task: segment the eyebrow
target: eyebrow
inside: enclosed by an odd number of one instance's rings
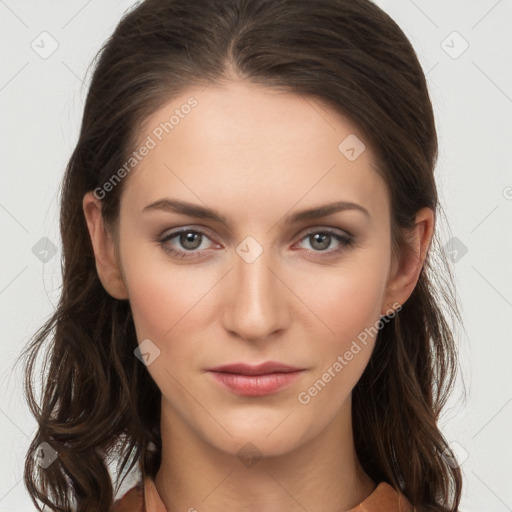
[[[208,219],[218,222],[226,226],[229,224],[228,219],[214,209],[204,207],[191,203],[175,199],[163,198],[149,204],[143,208],[142,213],[161,210],[190,216],[199,218]],[[362,212],[365,216],[370,217],[370,213],[362,206],[356,203],[345,201],[339,201],[300,211],[286,217],[285,222],[286,225],[297,223],[306,220],[316,219],[328,216],[341,211],[350,210],[354,210]]]

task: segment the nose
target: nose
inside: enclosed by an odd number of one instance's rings
[[[286,329],[291,317],[288,303],[291,293],[285,285],[285,279],[279,275],[280,271],[273,258],[272,251],[268,249],[263,251],[254,261],[247,260],[236,254],[234,260],[234,266],[225,285],[228,289],[225,298],[223,317],[225,329],[233,335],[248,341],[258,341],[268,339],[273,334]]]

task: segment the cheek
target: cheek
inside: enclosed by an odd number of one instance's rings
[[[318,363],[311,375],[304,383],[296,398],[305,414],[318,414],[330,421],[340,409],[365,370],[372,353],[378,332],[378,321],[380,317],[382,293],[383,289],[380,274],[367,273],[363,275],[347,274],[324,282],[323,294],[316,293],[313,299],[315,304],[312,308],[323,322],[317,322],[316,338],[322,341],[315,345],[315,353]]]
[[[163,267],[146,265],[129,274],[128,287],[130,302],[138,335],[145,337],[152,337],[157,345],[164,344],[165,339],[171,338],[178,332],[183,331],[184,327],[198,319],[198,313],[200,302],[207,294],[210,287],[209,281],[203,273],[202,278],[199,273],[176,271]]]
[[[300,404],[311,404],[316,408],[333,412],[339,408],[360,378],[370,359],[378,332],[389,262],[382,255],[383,251],[372,251],[346,262],[334,273],[317,274],[306,282],[300,292],[307,299],[306,303],[315,314],[315,323],[308,328],[315,338],[322,341],[315,344],[315,351],[319,363],[298,398]]]
[[[317,332],[323,332],[326,340],[330,340],[330,345],[339,345],[341,349],[344,344],[348,343],[367,327],[378,321],[382,310],[382,304],[385,294],[387,270],[385,261],[370,262],[366,259],[366,264],[359,262],[341,267],[334,273],[319,273],[302,282],[298,295],[305,298],[304,303],[313,312],[318,324]]]
[[[211,308],[211,297],[219,277],[216,273],[206,270],[206,267],[187,265],[179,266],[170,262],[164,253],[159,254],[153,246],[146,251],[134,247],[123,260],[123,266],[136,333],[139,343],[148,338],[159,348],[166,366],[180,367],[181,362],[197,359],[197,333],[204,331],[207,317],[206,309]],[[150,369],[153,370],[155,365],[151,365]]]

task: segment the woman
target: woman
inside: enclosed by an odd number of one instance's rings
[[[438,153],[435,124],[425,78],[412,46],[393,20],[368,0],[145,0],[124,17],[100,53],[86,101],[80,137],[64,177],[61,210],[64,266],[62,298],[54,315],[28,346],[27,395],[40,427],[27,455],[24,480],[33,499],[59,511],[287,510],[456,511],[461,497],[461,474],[436,423],[456,373],[456,351],[445,311],[460,319],[445,258],[434,248],[436,219],[440,211],[433,171]],[[33,397],[30,380],[36,355],[50,337],[48,373],[40,408]],[[127,492],[118,493],[123,477],[136,466],[140,481]],[[109,470],[115,460],[118,472],[115,490]],[[437,256],[445,266],[447,281],[433,261]]]

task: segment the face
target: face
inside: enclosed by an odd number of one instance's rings
[[[234,453],[250,441],[266,454],[282,454],[314,438],[345,411],[353,389],[369,360],[380,315],[389,310],[386,289],[392,266],[389,198],[385,183],[375,170],[371,148],[354,145],[355,137],[364,143],[364,137],[346,119],[315,100],[238,81],[225,85],[191,88],[149,117],[138,142],[151,148],[127,177],[121,198],[118,246],[120,267],[133,314],[139,344],[149,338],[152,354],[161,353],[146,367],[163,394],[162,406],[177,427],[224,451]],[[270,378],[231,379],[244,389],[233,390],[210,368],[237,363],[255,365],[271,360],[300,369],[279,388],[266,387]],[[344,201],[346,208],[319,216],[293,217],[301,212]],[[182,114],[175,117],[172,129],[161,129],[177,110]],[[196,208],[185,213],[175,206],[178,201]],[[216,212],[218,219],[199,215],[205,209]],[[193,108],[183,108],[192,98],[197,102]]]

